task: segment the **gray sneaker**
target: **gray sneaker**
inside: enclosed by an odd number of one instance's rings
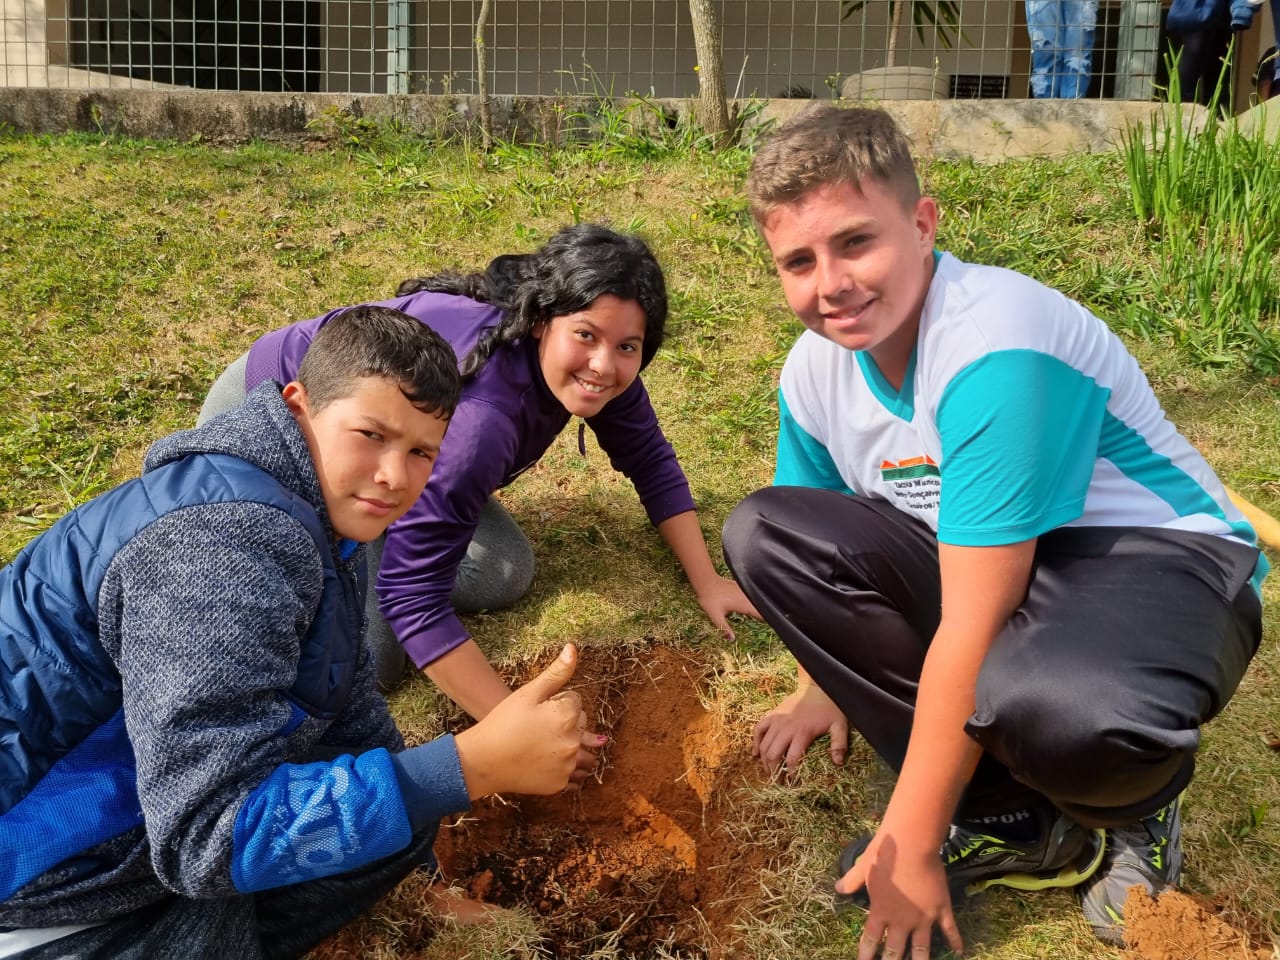
[[[997,885],[1028,891],[1050,888],[1074,887],[1084,882],[1098,870],[1103,859],[1104,833],[1100,831],[1086,829],[1050,806],[1030,811],[1039,822],[1038,838],[1032,841],[1019,841],[1000,836],[998,822],[992,825],[991,831],[974,830],[972,825],[953,824],[940,851],[952,897],[957,901]],[[837,863],[837,876],[844,876],[870,844],[871,834],[855,840],[844,848]],[[849,905],[868,907],[865,888],[854,894],[836,894],[836,906],[839,911]]]
[[[1180,797],[1153,814],[1129,825],[1108,830],[1107,847],[1102,866],[1093,877],[1080,888],[1083,912],[1098,939],[1115,944],[1123,944],[1124,909],[1129,889],[1138,884],[1154,896],[1176,885],[1180,877],[1182,863]]]

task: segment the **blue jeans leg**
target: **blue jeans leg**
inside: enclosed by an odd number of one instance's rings
[[[1026,18],[1031,47],[1031,88],[1034,98],[1048,98],[1054,95],[1055,56],[1059,29],[1059,0],[1026,0]]]
[[[1077,98],[1085,96],[1089,89],[1098,4],[1096,0],[1077,0],[1062,3],[1063,32],[1060,52],[1061,64],[1058,73],[1058,98]]]
[[[1031,47],[1031,84],[1033,96],[1040,98],[1077,98],[1086,95],[1090,81],[1092,54],[1096,29],[1097,0],[1026,0],[1026,15]]]

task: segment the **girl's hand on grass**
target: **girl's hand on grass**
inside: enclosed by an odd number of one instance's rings
[[[936,848],[925,847],[916,849],[882,828],[850,870],[835,883],[837,893],[852,894],[865,886],[870,906],[855,960],[922,960],[929,957],[933,927],[937,926],[954,952],[962,954],[964,945],[955,922],[944,868]]]
[[[581,788],[582,784],[594,773],[598,758],[597,751],[608,742],[608,737],[584,729],[581,738],[581,744],[578,750],[576,768],[570,776],[570,781],[565,790],[570,791],[575,791]],[[585,713],[583,719],[585,728]]]
[[[771,776],[781,771],[784,776],[796,770],[809,746],[824,733],[830,735],[830,753],[832,761],[838,766],[843,764],[847,750],[849,729],[847,719],[838,706],[814,682],[802,680],[797,689],[760,720],[753,731],[752,756],[757,757]]]
[[[737,583],[731,578],[717,576],[696,592],[698,603],[712,623],[727,639],[734,640],[734,633],[727,619],[729,613],[744,614],[758,620],[762,619],[759,613]]]

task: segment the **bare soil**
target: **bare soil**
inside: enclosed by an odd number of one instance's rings
[[[603,955],[646,958],[666,953],[705,960],[734,958],[734,924],[759,901],[758,871],[777,853],[749,835],[750,811],[734,811],[743,786],[758,780],[746,727],[734,729],[707,698],[712,667],[691,653],[653,644],[630,652],[593,651],[582,659],[573,683],[596,730],[610,735],[596,777],[580,791],[546,798],[520,797],[490,798],[442,828],[435,848],[446,880],[468,896],[496,906],[520,908],[538,922],[538,955],[566,960]],[[1274,960],[1262,922],[1221,902],[1174,890],[1154,899],[1135,887],[1126,904],[1126,958],[1133,960]],[[379,907],[310,953],[309,960],[351,960],[368,956],[375,943],[388,956],[413,959],[427,949],[437,929],[427,907],[426,876],[409,877]],[[513,684],[537,673],[541,665],[529,664]]]
[[[731,938],[730,926],[753,893],[764,852],[746,837],[732,835],[725,805],[748,772],[748,750],[699,699],[708,670],[706,664],[678,650],[655,647],[604,664],[595,674],[575,679],[589,716],[601,717],[599,725],[612,739],[603,753],[600,782],[589,782],[581,791],[547,798],[492,799],[481,803],[459,825],[442,831],[436,850],[446,875],[476,898],[508,907],[519,906],[539,915],[549,954],[571,959],[612,940],[626,954],[649,956],[659,944],[689,956],[717,957]]]
[[[1134,887],[1129,893],[1125,908],[1125,935],[1126,955],[1137,960],[1271,960],[1275,955],[1270,947],[1260,946],[1267,941],[1261,930],[1247,931],[1229,922],[1222,904],[1190,893],[1175,890],[1165,892],[1153,899],[1142,887]]]
[[[692,653],[651,645],[633,652],[595,651],[581,658],[573,683],[596,730],[610,735],[595,779],[578,791],[545,798],[523,797],[489,798],[441,830],[435,848],[446,879],[471,897],[504,907],[519,907],[536,918],[545,956],[573,960],[610,945],[622,957],[652,957],[661,948],[685,957],[719,960],[733,956],[733,923],[758,897],[758,875],[768,849],[741,833],[732,811],[741,785],[758,776],[749,756],[749,734],[728,729],[722,714],[703,702],[710,666]],[[309,960],[342,960],[363,955],[362,947],[394,930],[395,956],[412,957],[427,946],[434,931],[422,914],[421,878],[409,878],[370,917],[358,921],[312,952]],[[532,664],[517,683],[541,668]]]

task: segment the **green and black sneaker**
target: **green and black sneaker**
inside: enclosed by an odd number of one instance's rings
[[[1182,864],[1180,797],[1153,814],[1129,825],[1108,830],[1107,847],[1102,867],[1080,891],[1083,913],[1097,936],[1107,942],[1120,945],[1123,941],[1123,915],[1129,889],[1138,884],[1154,896],[1178,883]]]
[[[991,887],[1004,886],[1022,890],[1074,887],[1084,882],[1098,870],[1104,853],[1104,831],[1086,829],[1052,807],[1029,810],[1023,815],[1036,818],[1039,828],[1028,831],[1035,839],[1027,840],[999,836],[999,817],[980,825],[973,821],[954,823],[940,851],[953,900],[971,896]],[[836,867],[842,877],[854,864],[870,842],[872,836],[864,836],[846,845]],[[836,894],[837,908],[850,904],[866,907],[869,902],[864,890],[851,895]]]

